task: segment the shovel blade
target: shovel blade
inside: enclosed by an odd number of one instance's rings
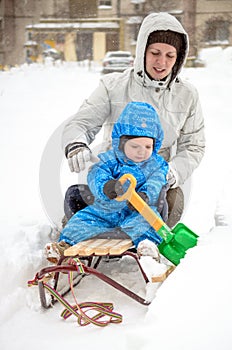
[[[197,245],[198,235],[196,234],[192,231],[186,226],[182,223],[178,223],[171,231],[173,234],[174,232],[174,238],[176,242],[182,245],[185,249],[186,250],[193,247]]]
[[[163,255],[170,261],[174,264],[177,265],[179,264],[181,259],[185,256],[187,250],[197,245],[197,243],[198,235],[197,235],[186,226],[182,223],[178,223],[171,231],[173,234],[172,238],[167,244],[164,240],[158,247],[161,254]]]

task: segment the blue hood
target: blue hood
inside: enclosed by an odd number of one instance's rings
[[[119,117],[114,125],[112,132],[112,146],[115,152],[118,156],[122,156],[123,152],[119,150],[120,137],[124,135],[131,136],[149,137],[155,139],[155,145],[154,149],[153,154],[157,154],[157,153],[161,146],[163,139],[163,131],[159,119],[158,115],[154,108],[150,104],[142,102],[129,102]]]

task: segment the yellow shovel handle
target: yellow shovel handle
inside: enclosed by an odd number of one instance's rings
[[[116,200],[118,201],[129,200],[129,202],[133,192],[137,193],[135,191],[136,184],[137,182],[134,176],[130,174],[123,174],[125,175],[121,176],[119,180],[122,185],[128,180],[130,181],[130,184],[127,190],[124,194],[117,197]]]
[[[136,184],[137,182],[134,176],[130,174],[125,174],[118,180],[120,181],[122,185],[128,180],[130,181],[130,185],[126,191],[122,196],[119,196],[115,199],[118,201],[128,200],[133,206],[148,222],[153,228],[157,231],[165,224],[161,218],[151,209],[135,191]]]

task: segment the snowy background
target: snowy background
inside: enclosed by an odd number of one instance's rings
[[[81,181],[76,175],[70,174],[61,150],[59,138],[63,125],[97,85],[100,77],[100,67],[94,66],[89,70],[88,66],[72,63],[23,66],[0,73],[0,159],[1,165],[0,182],[1,204],[0,210],[1,238],[0,243],[1,253],[0,346],[2,350],[19,350],[27,348],[40,349],[44,346],[59,349],[74,347],[89,349],[99,348],[146,350],[154,349],[171,350],[230,350],[232,346],[231,326],[232,322],[232,278],[231,271],[232,219],[231,160],[229,155],[232,129],[231,110],[232,70],[232,49],[211,48],[202,52],[201,57],[206,63],[205,68],[185,68],[181,74],[194,84],[199,92],[205,118],[207,144],[206,155],[191,180],[191,190],[185,214],[181,221],[200,236],[198,246],[191,250],[177,268],[159,288],[153,301],[148,307],[141,305],[114,289],[91,277],[85,278],[76,290],[77,301],[113,301],[115,311],[123,315],[123,323],[100,328],[92,325],[85,327],[78,326],[74,316],[65,322],[59,316],[63,307],[57,304],[52,310],[41,311],[37,287],[27,288],[27,281],[33,278],[36,272],[46,265],[42,252],[45,243],[51,240],[51,225],[58,224],[62,211],[62,196],[69,185]],[[145,293],[145,286],[133,262],[129,258],[121,261],[108,263],[103,268],[143,297]]]

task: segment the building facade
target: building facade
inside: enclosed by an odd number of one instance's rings
[[[88,59],[96,61],[101,61],[107,51],[116,50],[127,50],[135,54],[136,39],[143,17],[152,12],[167,12],[175,16],[184,26],[190,37],[190,56],[196,56],[200,48],[218,45],[224,47],[232,45],[232,0],[226,0],[92,0],[0,0],[0,65],[12,65],[41,60],[44,50],[51,48],[60,52],[64,60],[71,61]]]
[[[32,0],[25,1],[9,0],[0,0],[0,65],[12,65],[25,62],[24,41],[25,43],[25,29],[26,25],[35,22],[39,21],[40,17],[40,12],[38,4],[39,2]]]
[[[58,11],[59,7],[56,0],[56,11],[53,7],[53,12],[45,16],[45,11],[41,16],[39,23],[31,24],[26,26],[26,31],[29,43],[37,43],[36,56],[41,56],[42,51],[49,47],[54,48],[62,52],[64,60],[72,61],[88,59],[97,61],[100,60],[108,49],[118,49],[123,41],[121,34],[121,19],[117,17],[98,18],[98,0],[60,0],[66,11]],[[52,4],[54,4],[54,0],[50,0],[50,9],[52,9]],[[30,49],[33,53],[36,48],[31,46]],[[111,43],[110,47],[106,47],[106,42]]]

